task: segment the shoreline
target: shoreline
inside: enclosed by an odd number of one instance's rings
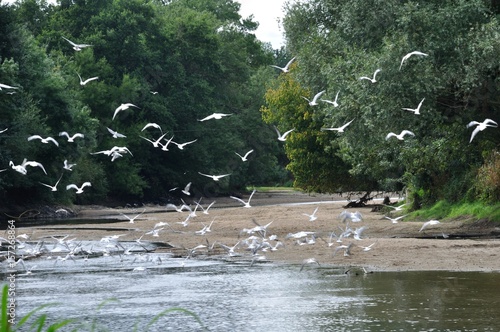
[[[323,266],[350,268],[363,267],[370,271],[461,271],[500,272],[500,242],[499,238],[500,228],[491,223],[456,220],[433,225],[419,233],[423,221],[401,221],[394,224],[385,217],[385,213],[372,211],[376,204],[370,203],[365,207],[346,209],[350,212],[360,211],[364,221],[348,223],[352,230],[366,226],[360,240],[355,240],[352,236],[342,239],[342,243],[330,238],[332,231],[338,236],[346,226],[338,217],[344,211],[343,202],[332,202],[333,195],[310,195],[299,193],[257,193],[253,196],[251,208],[245,208],[238,202],[229,198],[214,198],[216,202],[206,215],[198,208],[196,215],[183,225],[189,213],[172,211],[164,206],[151,206],[132,208],[110,208],[94,206],[77,207],[78,219],[104,219],[98,224],[80,224],[76,227],[62,225],[18,227],[17,234],[28,233],[31,241],[58,236],[69,235],[79,240],[90,240],[99,241],[102,237],[121,233],[120,241],[134,241],[142,236],[142,241],[161,242],[173,247],[158,249],[163,252],[167,251],[178,257],[187,256],[187,249],[202,245],[209,247],[198,251],[198,258],[257,261],[255,257],[265,257],[265,261],[280,263],[301,264],[305,259],[314,258]],[[253,256],[246,243],[251,235],[246,230],[254,228],[258,224],[262,226],[268,224],[266,237],[276,234],[277,240],[267,242],[274,246],[279,240],[285,245],[275,250],[258,251],[258,256]],[[306,243],[303,239],[294,239],[286,235],[299,232],[314,232],[315,237],[309,236]],[[166,222],[169,226],[163,226],[157,237],[145,234],[160,222]],[[231,257],[224,251],[223,246],[233,246],[238,243],[235,253],[242,256]],[[317,220],[311,222],[305,214],[311,214],[317,206]],[[344,256],[345,249],[334,249],[341,245],[348,246],[351,242],[350,255]],[[211,231],[200,236],[200,229],[212,223]],[[134,216],[144,211],[132,224],[123,215]],[[201,205],[206,208],[213,199],[203,198]],[[105,222],[109,218],[119,218],[124,221]],[[371,246],[370,250],[364,251],[363,247]],[[463,238],[470,235],[477,238]]]

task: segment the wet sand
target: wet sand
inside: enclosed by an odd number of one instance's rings
[[[251,229],[258,224],[262,226],[272,222],[267,229],[267,236],[276,235],[278,239],[269,242],[274,245],[279,240],[285,245],[274,251],[259,252],[268,262],[300,264],[306,259],[314,258],[323,266],[352,267],[356,266],[363,267],[370,271],[417,271],[438,270],[461,271],[500,271],[500,228],[488,222],[465,219],[442,222],[419,232],[423,222],[405,220],[394,224],[384,217],[392,210],[374,211],[381,200],[370,201],[367,207],[346,209],[350,212],[360,211],[364,221],[348,223],[351,229],[367,226],[360,239],[346,238],[340,243],[329,239],[332,232],[339,235],[346,226],[339,218],[340,213],[345,210],[346,201],[331,201],[347,198],[328,195],[310,195],[299,193],[270,192],[255,194],[251,202],[252,208],[245,208],[235,200],[228,198],[203,198],[201,204],[206,208],[213,200],[217,201],[205,215],[199,208],[186,227],[181,224],[188,216],[188,212],[177,212],[164,206],[148,206],[137,208],[109,208],[98,206],[76,207],[78,218],[91,219],[109,219],[110,223],[43,226],[24,228],[18,226],[17,233],[30,235],[32,241],[52,236],[68,235],[79,240],[99,240],[105,236],[121,234],[120,241],[134,241],[142,236],[141,241],[162,242],[172,247],[157,249],[186,257],[189,248],[207,244],[210,250],[204,248],[196,251],[195,259],[251,260],[255,257],[243,244],[250,235],[243,229]],[[314,244],[304,244],[286,236],[301,231],[314,232],[316,238]],[[169,223],[156,237],[144,234],[160,222]],[[239,246],[235,250],[240,256],[230,257],[220,244],[232,247],[239,242]],[[349,257],[344,255],[344,250],[339,249],[334,256],[335,248],[352,243]],[[201,235],[195,233],[213,221],[211,232]],[[144,213],[131,224],[121,213],[132,217],[146,209]],[[311,214],[317,206],[317,220],[311,222],[304,213]],[[362,248],[372,245],[368,252]],[[390,216],[398,216],[393,211]],[[117,217],[123,221],[116,222]]]

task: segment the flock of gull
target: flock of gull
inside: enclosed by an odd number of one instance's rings
[[[26,260],[43,255],[46,259],[54,259],[54,266],[79,258],[87,262],[90,257],[114,256],[123,262],[129,257],[132,264],[138,264],[133,271],[145,271],[147,267],[146,263],[162,264],[161,258],[151,254],[156,248],[153,241],[145,241],[145,237],[158,238],[163,231],[182,232],[165,221],[160,221],[151,229],[139,231],[143,234],[134,241],[119,241],[124,234],[106,236],[97,242],[80,241],[67,235],[41,239],[36,242],[27,241],[29,236],[22,234],[17,236],[17,260],[9,263],[21,266],[27,274],[32,274],[35,266],[27,267]],[[318,235],[315,231],[303,231],[287,234],[282,240],[275,234],[271,234],[272,221],[263,226],[253,219],[254,227],[241,230],[239,240],[233,245],[217,242],[201,244],[191,248],[185,248],[182,264],[188,259],[203,251],[209,253],[219,250],[229,257],[240,257],[246,252],[250,253],[252,266],[255,262],[266,260],[265,253],[269,251],[276,251],[287,245],[313,245],[318,241],[322,241],[329,247],[333,247],[332,258],[340,251],[346,257],[351,255],[353,247],[357,246],[368,252],[374,248],[375,243],[365,246],[354,244],[362,238],[367,226],[353,227],[363,223],[363,215],[358,212],[350,212],[346,210],[339,215],[340,226],[326,237]],[[140,137],[156,148],[169,152],[169,146],[174,145],[181,150],[194,143],[197,139],[181,143],[173,141],[174,135],[168,137],[157,123],[147,123],[142,130],[158,129],[162,135],[157,138]],[[165,208],[180,213],[188,212],[182,221],[175,222],[183,229],[189,226],[199,209],[207,216],[215,201],[204,207],[199,199],[190,204],[184,203],[179,206],[168,204]],[[109,156],[112,162],[127,155],[134,156],[126,146],[115,146],[108,150],[98,151],[91,154]],[[28,167],[38,167],[47,175],[46,171],[41,163],[24,159],[22,163],[17,165],[12,161],[8,162],[11,169],[23,175],[27,175]],[[322,102],[338,107],[339,90],[333,101],[321,98],[326,91],[320,91],[311,100],[303,96],[312,107]],[[478,132],[490,127],[498,126],[496,122],[490,119],[480,122],[472,121],[466,127],[476,126],[471,137],[470,142]],[[53,144],[56,149],[60,144],[54,137],[44,137],[35,134],[28,137],[27,141],[38,141],[43,144]],[[114,110],[111,121],[118,120],[120,112],[141,108],[137,105],[130,103],[123,103]],[[72,143],[77,139],[85,139],[84,134],[61,131],[58,137],[65,137],[67,142]],[[82,194],[87,187],[91,187],[91,183],[87,181],[80,185],[67,183],[66,190],[75,190],[76,194]],[[241,197],[229,196],[245,208],[250,208],[255,189],[245,201]],[[210,223],[204,224],[202,228],[193,232],[196,236],[211,233],[215,218]],[[198,121],[220,120],[233,114],[213,113]],[[123,218],[135,225],[147,210],[143,211],[133,216],[122,214]],[[399,135],[390,132],[385,139],[394,137],[402,141],[406,135],[415,136],[410,130],[403,130]],[[55,192],[65,173],[61,173],[53,184],[39,183]],[[305,213],[306,221],[313,224],[318,218],[317,213],[320,207],[316,207],[311,214]],[[211,175],[200,171],[199,175],[217,181],[232,174]],[[275,127],[279,141],[285,141],[294,128],[282,133]],[[355,119],[339,127],[322,129],[342,133]],[[377,82],[377,75],[381,70],[377,68],[372,77],[360,77],[360,80],[367,80],[373,84]],[[118,141],[127,137],[108,127],[109,134]],[[234,153],[245,163],[255,150],[251,149],[244,154]],[[411,52],[402,59],[400,67],[412,56],[428,56],[420,52]],[[99,79],[95,76],[85,80],[78,74],[81,87]],[[61,163],[63,170],[70,171],[77,165],[65,160]],[[92,45],[77,44],[63,37],[72,45],[76,52]],[[415,109],[402,108],[417,115],[420,114],[425,97]],[[420,233],[430,226],[439,224],[438,220],[430,220],[422,225]],[[316,258],[310,258],[303,261],[301,270],[308,264],[320,264]],[[183,195],[190,197],[191,181],[181,191]],[[274,66],[286,74],[295,58],[292,58],[284,68]],[[0,83],[0,89],[15,90],[19,88]],[[385,216],[394,224],[406,216],[395,217]],[[2,243],[7,241],[0,237]],[[399,207],[394,211],[400,211]]]

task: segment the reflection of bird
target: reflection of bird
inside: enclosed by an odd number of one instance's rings
[[[282,134],[281,134],[276,126],[274,127],[278,135],[278,140],[283,141],[285,141],[288,135],[289,134],[296,129],[293,129],[289,130]]]
[[[469,128],[475,125],[477,126],[474,130],[471,135],[470,141],[471,143],[476,134],[480,131],[482,131],[488,127],[497,127],[498,125],[496,122],[490,119],[486,119],[482,122],[472,121],[467,125],[467,128]]]
[[[424,223],[419,231],[420,232],[421,232],[429,226],[434,225],[440,224],[441,223],[437,220],[431,220],[429,221],[428,221]]]
[[[222,119],[222,117],[230,116],[231,114],[218,113],[214,113],[200,120],[197,120],[201,122],[212,119],[216,119],[217,120]]]
[[[407,54],[402,58],[401,63],[399,69],[400,70],[401,70],[403,63],[409,58],[414,55],[424,56],[428,56],[428,54],[418,51],[414,51]]]
[[[321,91],[314,96],[312,100],[310,100],[307,98],[303,96],[301,97],[308,101],[310,106],[314,106],[318,105],[318,102],[317,102],[320,96],[324,93],[325,93],[325,90]]]
[[[317,210],[318,212],[319,207],[316,207],[312,214],[303,213],[303,215],[307,216],[308,218],[309,216],[309,221],[312,221],[310,222],[317,220],[318,217],[316,216]]]
[[[127,109],[131,107],[134,107],[139,108],[139,107],[131,103],[126,103],[122,104],[118,107],[115,110],[112,119],[113,121],[114,119],[119,112]]]
[[[80,80],[80,85],[83,86],[90,82],[91,81],[96,80],[100,77],[92,77],[85,80],[83,80],[81,76],[77,73],[78,76]]]
[[[319,262],[314,258],[307,258],[309,259],[305,259],[302,264],[301,267],[300,271],[302,271],[305,265],[308,264],[318,264],[318,266],[321,266]]]
[[[331,104],[335,107],[338,107],[339,106],[338,101],[338,95],[339,97],[340,89],[337,93],[334,101],[327,100],[321,99],[321,101]]]
[[[68,39],[64,37],[61,37],[70,43],[75,51],[81,51],[83,48],[90,47],[93,45],[85,44],[77,44]]]
[[[243,156],[236,152],[234,153],[237,155],[241,158],[243,162],[247,161],[248,159],[247,160],[248,155],[254,151],[253,149],[249,151]]]
[[[381,70],[382,69],[378,69],[374,72],[373,77],[374,78],[370,78],[365,76],[358,78],[361,80],[368,80],[372,82],[370,83],[375,83],[377,82],[376,77],[376,76]]]
[[[82,187],[78,187],[78,186],[74,184],[70,184],[66,186],[66,190],[72,189],[76,189],[76,194],[80,194],[83,193],[83,188],[88,187],[86,186],[91,186],[91,183],[89,182],[85,182],[80,186]]]
[[[250,195],[247,201],[246,202],[239,198],[238,197],[230,196],[230,198],[237,200],[242,203],[243,203],[245,208],[251,208],[250,201],[252,198],[252,197],[256,191],[255,188],[252,193]]]
[[[424,97],[420,102],[418,106],[416,106],[418,107],[414,109],[408,108],[403,108],[401,109],[406,110],[412,112],[416,115],[419,115],[420,113],[420,109],[424,100],[426,99]]]
[[[40,182],[43,185],[49,188],[51,188],[51,191],[57,191],[57,186],[59,183],[63,175],[62,173],[60,177],[61,178],[59,178],[55,184],[56,185],[51,186],[51,185]]]
[[[57,146],[59,146],[59,143],[53,138],[49,136],[50,137],[43,138],[39,135],[33,135],[27,138],[29,139],[26,140],[30,141],[36,139],[40,139],[42,143],[44,143],[46,144],[50,142],[54,143]]]
[[[331,131],[344,132],[345,128],[350,125],[353,121],[354,119],[352,120],[340,127],[336,128],[321,128],[321,130],[326,131],[324,130]]]
[[[66,136],[68,142],[74,142],[74,139],[77,138],[84,138],[84,134],[80,133],[76,133],[71,136],[65,131],[59,133],[59,136]]]
[[[221,177],[222,178],[230,175],[232,174],[215,175],[210,175],[199,172],[198,172],[200,175],[205,176],[211,178],[215,181],[219,181]]]
[[[414,136],[416,135],[412,132],[408,130],[403,130],[399,135],[395,134],[396,133],[391,132],[386,136],[386,140],[387,140],[392,137],[396,137],[399,140],[404,140],[404,136],[408,134],[409,135]]]

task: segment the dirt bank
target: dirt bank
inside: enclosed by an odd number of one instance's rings
[[[496,225],[487,222],[458,220],[432,225],[420,233],[423,222],[405,220],[394,223],[384,217],[389,211],[373,211],[377,201],[371,201],[367,207],[347,210],[351,212],[359,211],[363,216],[362,222],[349,222],[348,226],[353,229],[366,226],[360,240],[353,239],[352,235],[337,243],[337,238],[330,239],[332,231],[338,236],[346,226],[339,217],[347,202],[331,201],[346,198],[338,196],[275,192],[271,193],[256,193],[252,199],[250,208],[244,208],[238,201],[228,198],[218,198],[206,215],[199,208],[185,227],[181,223],[187,219],[189,212],[176,212],[163,206],[148,206],[132,208],[107,208],[94,206],[78,207],[78,217],[96,219],[107,218],[110,222],[104,221],[98,224],[80,224],[73,226],[41,226],[25,228],[18,227],[17,234],[26,233],[34,240],[50,236],[70,234],[80,240],[98,240],[104,236],[116,234],[125,234],[119,240],[136,240],[142,236],[141,241],[167,242],[173,248],[163,249],[180,256],[187,256],[187,249],[203,244],[213,248],[209,251],[205,248],[198,251],[198,258],[213,257],[250,260],[254,257],[245,243],[250,235],[245,229],[252,229],[258,224],[262,226],[268,224],[266,237],[276,235],[278,240],[268,241],[274,246],[279,240],[285,245],[276,250],[258,251],[270,261],[301,264],[304,259],[314,258],[323,265],[342,266],[362,266],[369,270],[384,271],[429,270],[474,271],[500,271],[500,241],[498,237],[500,230]],[[310,235],[307,239],[311,244],[303,243],[305,239],[294,239],[286,235],[312,231],[315,236],[315,244]],[[221,244],[232,246],[239,242],[235,250],[241,256],[229,257]],[[158,222],[166,222],[157,237],[147,234]],[[350,255],[344,256],[344,249],[339,249],[334,256],[337,246],[351,244]],[[211,231],[202,235],[196,233],[212,222]],[[121,213],[132,217],[146,211],[131,224]],[[312,214],[318,208],[316,221],[310,221],[304,214]],[[214,199],[203,198],[202,206],[207,207]],[[371,250],[366,251],[362,248],[371,246]],[[119,223],[111,219],[123,219]]]

